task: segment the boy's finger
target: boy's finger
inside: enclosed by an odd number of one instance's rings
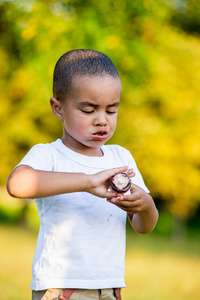
[[[133,183],[131,183],[131,189],[130,187],[131,192],[133,192],[141,189],[139,186]]]
[[[118,201],[125,202],[126,201],[130,202],[134,202],[138,200],[138,195],[137,194],[133,194],[129,195],[125,194],[127,195],[122,195],[120,199],[120,197],[118,197]]]
[[[128,169],[126,173],[128,174],[126,175],[129,175],[133,173],[134,173],[134,172],[133,168],[129,168],[131,169]]]
[[[127,175],[131,178],[135,176],[135,173],[133,169],[128,169],[126,172]]]
[[[109,191],[105,194],[105,198],[106,197],[108,201],[112,198],[114,198],[118,197],[118,194],[114,192],[110,191]]]
[[[129,168],[126,166],[123,167],[121,167],[110,169],[109,176],[110,177],[111,177],[119,173],[124,172]]]
[[[128,166],[124,166],[122,167],[118,167],[113,169],[114,172],[115,170],[115,174],[126,171],[128,168]]]

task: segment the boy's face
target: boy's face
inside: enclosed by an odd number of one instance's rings
[[[115,130],[117,121],[117,115],[121,92],[121,86],[120,79],[117,77],[108,76],[86,77],[75,77],[72,83],[71,91],[63,103],[60,103],[60,112],[64,130],[63,143],[74,151],[91,156],[103,156],[100,147],[111,138]]]

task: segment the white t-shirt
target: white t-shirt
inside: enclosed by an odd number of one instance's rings
[[[39,199],[36,200],[40,222],[40,227],[38,239],[32,267],[33,279],[31,285],[31,289],[36,290],[41,290],[51,288],[70,288],[95,289],[124,287],[125,251],[126,212],[103,199],[86,192],[75,192]],[[39,170],[67,172],[83,172],[87,174],[93,174],[106,169],[115,167],[126,166],[133,168],[136,174],[132,181],[146,191],[149,192],[145,185],[134,160],[129,151],[117,145],[109,145],[101,147],[104,155],[101,157],[96,157],[86,156],[73,151],[65,146],[59,138],[58,140],[50,144],[39,144],[33,147],[19,164],[25,164]]]

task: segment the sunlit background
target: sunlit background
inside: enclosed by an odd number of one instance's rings
[[[154,232],[146,236],[139,236],[127,228],[127,258],[126,277],[127,287],[123,292],[123,300],[145,300],[149,299],[164,300],[196,300],[200,299],[200,153],[200,2],[195,0],[110,0],[26,1],[0,1],[0,167],[0,266],[0,299],[11,300],[30,300],[31,264],[35,246],[39,224],[34,201],[11,199],[7,194],[5,188],[6,179],[14,167],[34,144],[51,142],[63,135],[60,122],[54,118],[48,101],[52,95],[52,74],[56,61],[66,51],[77,48],[89,48],[101,51],[108,55],[117,67],[122,83],[122,94],[116,133],[109,142],[119,144],[130,150],[134,157],[160,212],[160,219]]]

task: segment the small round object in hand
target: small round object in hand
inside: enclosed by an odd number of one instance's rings
[[[110,183],[113,190],[119,193],[123,193],[129,190],[131,186],[131,181],[129,177],[126,173],[118,173],[110,178]]]

